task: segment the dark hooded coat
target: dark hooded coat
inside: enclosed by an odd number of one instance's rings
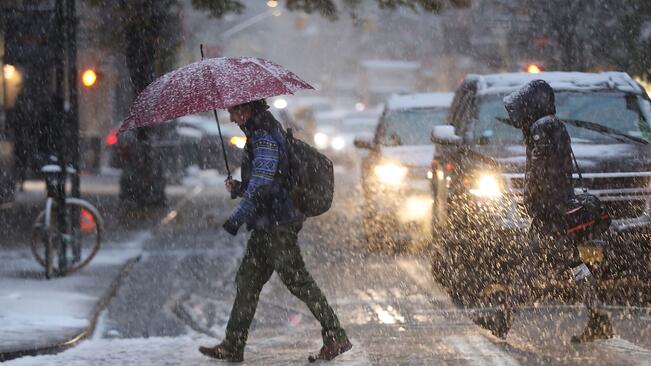
[[[560,219],[568,202],[574,195],[572,176],[573,166],[571,152],[571,141],[568,133],[562,121],[555,116],[554,90],[544,80],[534,80],[515,92],[504,98],[504,103],[513,125],[522,129],[526,148],[526,160],[524,201],[527,211],[534,221],[548,225],[560,224]]]

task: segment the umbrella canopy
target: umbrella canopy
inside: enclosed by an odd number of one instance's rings
[[[206,59],[184,66],[164,75],[152,83],[137,97],[119,131],[140,127],[149,126],[185,115],[216,109],[225,109],[236,105],[274,96],[293,93],[301,89],[314,89],[310,85],[288,70],[268,60],[253,57],[231,58],[222,57]]]

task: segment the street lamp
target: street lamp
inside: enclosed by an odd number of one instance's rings
[[[276,0],[268,0],[267,3],[266,3],[269,8],[276,8],[278,5],[278,1]]]
[[[3,75],[5,79],[9,80],[13,79],[16,75],[16,70],[15,66],[9,64],[5,64],[3,67]]]

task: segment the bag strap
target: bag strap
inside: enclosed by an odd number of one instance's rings
[[[581,171],[576,158],[573,151],[572,147],[570,145],[570,150],[572,158],[576,168],[579,178],[583,193],[587,193],[588,191],[584,182]]]

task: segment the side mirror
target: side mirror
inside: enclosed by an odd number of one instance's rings
[[[364,149],[371,150],[373,149],[373,145],[372,141],[366,138],[359,137],[354,139],[354,146],[359,149]]]
[[[439,126],[434,126],[431,133],[431,141],[434,143],[444,145],[457,146],[461,145],[463,140],[462,137],[456,135],[455,132],[454,126],[450,125],[443,125]]]

